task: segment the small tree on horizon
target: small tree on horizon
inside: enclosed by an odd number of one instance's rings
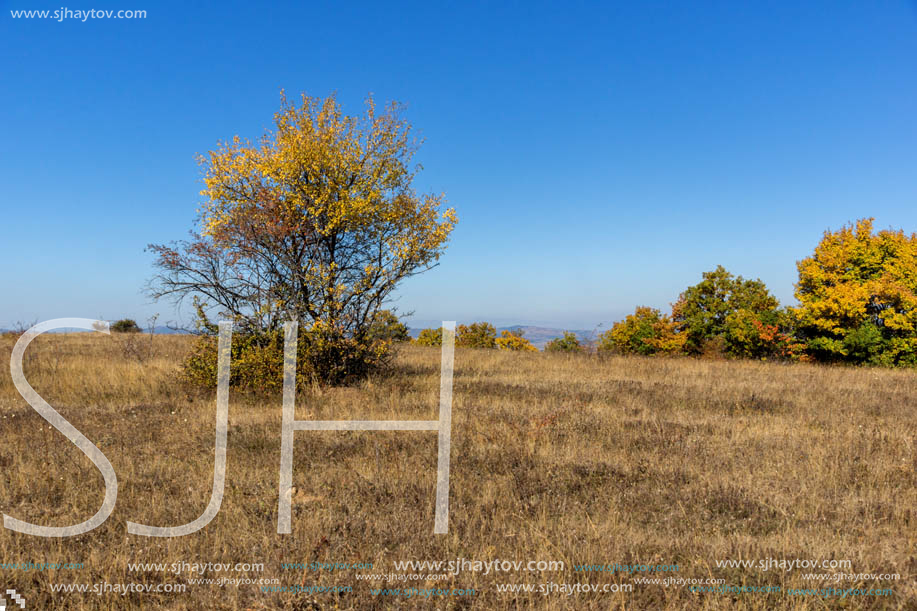
[[[410,337],[408,327],[402,323],[395,313],[389,310],[381,310],[376,313],[369,330],[369,337],[375,340],[379,340],[390,341],[396,343],[406,342],[410,341]]]
[[[544,352],[561,352],[576,353],[583,352],[584,349],[575,333],[568,331],[564,331],[562,337],[553,339],[545,345]]]
[[[110,324],[110,331],[118,333],[140,333],[142,330],[134,319],[122,319]]]

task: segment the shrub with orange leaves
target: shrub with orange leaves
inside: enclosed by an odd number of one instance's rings
[[[792,314],[785,310],[774,310],[755,312],[744,308],[730,314],[727,318],[724,339],[726,352],[730,355],[747,358],[764,359],[773,358],[800,361],[810,360],[805,351],[805,345],[794,337],[792,325]]]

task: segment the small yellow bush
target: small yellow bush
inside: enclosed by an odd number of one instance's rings
[[[521,331],[512,332],[508,330],[504,330],[499,338],[495,340],[497,347],[504,350],[523,351],[527,351],[538,352],[537,348],[524,338]]]
[[[431,328],[429,329],[423,329],[414,341],[417,345],[428,346],[442,346],[442,328]]]

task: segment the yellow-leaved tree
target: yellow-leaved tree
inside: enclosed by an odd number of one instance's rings
[[[236,137],[200,159],[204,174],[206,200],[200,212],[199,230],[190,241],[151,246],[160,272],[149,285],[153,297],[193,298],[202,308],[234,321],[238,332],[267,338],[262,343],[274,342],[285,320],[297,320],[313,350],[305,353],[310,375],[322,382],[337,383],[369,371],[387,350],[369,331],[375,317],[401,280],[434,267],[457,220],[454,209],[444,209],[442,195],[417,195],[411,187],[418,168],[410,164],[418,145],[396,103],[380,111],[370,96],[362,116],[346,116],[334,96],[322,99],[304,95],[297,105],[282,97],[281,107],[274,118],[276,128],[254,144]]]
[[[888,365],[917,365],[917,234],[906,235],[902,230],[884,230],[873,233],[873,218],[866,218],[833,232],[827,231],[811,256],[797,262],[799,277],[795,292],[800,305],[793,310],[797,320],[797,332],[812,354],[821,360]]]

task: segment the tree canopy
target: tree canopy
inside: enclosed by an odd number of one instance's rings
[[[109,325],[112,332],[127,333],[137,333],[141,332],[141,329],[134,319],[121,319]]]
[[[418,143],[396,102],[380,111],[370,96],[362,116],[345,115],[334,96],[323,99],[303,95],[298,105],[282,97],[280,110],[274,116],[275,128],[254,145],[237,137],[198,159],[204,171],[204,203],[192,239],[168,245],[151,245],[158,271],[148,287],[153,298],[170,297],[180,301],[191,296],[198,313],[200,330],[214,332],[207,311],[232,320],[252,350],[243,357],[263,363],[265,371],[274,371],[278,353],[266,348],[277,345],[285,321],[298,321],[305,358],[298,359],[299,372],[323,382],[340,383],[362,376],[384,362],[391,342],[405,337],[381,337],[379,312],[402,280],[435,266],[457,221],[454,209],[444,207],[443,195],[417,195],[411,185],[420,166],[411,165]],[[204,343],[188,367],[211,363],[215,346]],[[202,377],[209,375],[208,365],[197,368]]]
[[[544,352],[563,352],[576,353],[583,352],[584,348],[574,332],[564,331],[562,337],[554,338],[545,345]]]
[[[318,322],[349,337],[365,335],[376,313],[401,280],[433,267],[443,251],[457,219],[453,208],[443,210],[442,195],[416,195],[411,185],[418,168],[410,165],[418,144],[410,135],[411,129],[394,102],[381,112],[370,96],[362,116],[346,116],[334,96],[322,100],[304,95],[297,106],[282,96],[281,109],[274,115],[275,131],[266,133],[257,145],[235,138],[199,159],[204,171],[206,201],[200,211],[199,230],[190,241],[169,245],[151,245],[160,273],[150,285],[153,297],[195,297],[237,322],[243,330],[273,331],[292,318],[308,325]]]
[[[701,282],[686,289],[672,307],[672,318],[678,325],[678,332],[685,333],[684,348],[687,353],[698,353],[702,351],[705,343],[716,338],[723,338],[727,330],[727,320],[730,315],[743,309],[753,314],[775,310],[779,304],[776,298],[772,296],[761,279],[747,280],[740,276],[734,276],[719,264],[715,270],[703,273],[703,278]]]
[[[379,310],[376,314],[370,326],[368,334],[370,338],[393,342],[410,342],[410,337],[408,327],[402,323],[395,313],[389,310]]]
[[[906,235],[902,230],[884,230],[873,233],[873,218],[866,218],[832,232],[827,230],[812,255],[798,262],[799,281],[796,286],[795,295],[800,304],[794,311],[801,336],[812,353],[822,360],[841,360],[858,363],[889,364],[917,364],[917,234]]]

